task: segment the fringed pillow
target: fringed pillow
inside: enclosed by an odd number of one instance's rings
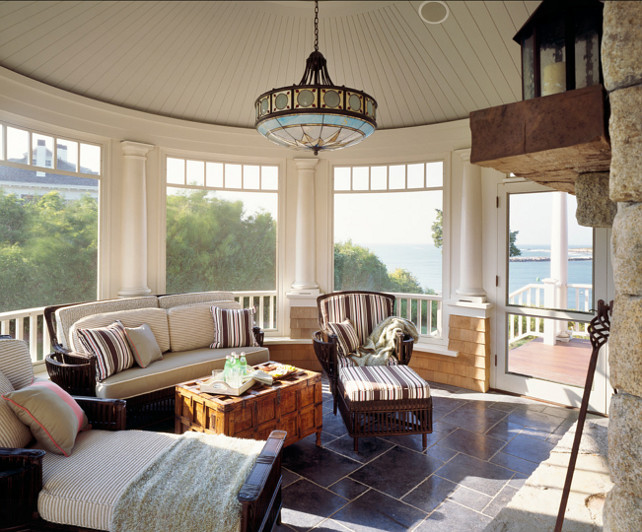
[[[97,360],[97,379],[101,381],[114,374],[134,366],[134,358],[126,338],[124,327],[118,322],[116,322],[107,327],[91,329],[78,329],[78,336],[88,353],[95,355]]]
[[[258,346],[253,333],[254,317],[254,309],[226,309],[215,306],[211,306],[211,310],[214,322],[214,340],[210,347],[215,348]]]

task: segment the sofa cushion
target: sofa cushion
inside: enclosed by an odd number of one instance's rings
[[[253,332],[254,318],[254,309],[226,309],[213,305],[211,309],[214,323],[214,339],[210,347],[214,349],[220,348],[253,346],[257,345]]]
[[[238,352],[239,348],[220,349],[214,350],[205,348],[183,352],[171,352],[164,354],[163,358],[144,368],[134,366],[126,371],[116,374],[96,384],[96,396],[103,398],[116,398],[123,399],[166,388],[171,387],[178,383],[211,375],[212,370],[222,370],[227,356],[234,351]],[[246,358],[249,365],[255,365],[269,360],[269,354],[267,348],[257,347],[248,347],[241,350],[246,354]]]
[[[32,438],[32,435],[29,429],[18,417],[11,407],[8,401],[0,399],[0,447],[17,448],[25,448]],[[0,371],[0,397],[15,390],[8,378]]]
[[[167,309],[178,306],[197,303],[210,302],[210,304],[214,304],[214,302],[230,302],[234,301],[234,296],[232,292],[216,291],[204,291],[202,292],[196,292],[182,293],[158,296],[158,307]]]
[[[212,302],[176,306],[167,309],[167,315],[171,348],[172,352],[185,351],[209,347],[214,338],[214,324],[211,311]],[[235,301],[216,301],[216,305],[222,308],[236,309],[240,308],[240,304]]]
[[[23,340],[11,339],[0,339],[0,369],[16,390],[29,385],[33,382],[34,378],[33,366],[27,343]]]
[[[95,378],[102,380],[114,374],[130,368],[134,363],[134,358],[126,338],[124,328],[121,322],[117,321],[107,327],[100,327],[91,329],[79,328],[77,330],[79,338],[84,346],[86,352],[93,354],[96,358],[97,373]]]
[[[121,492],[131,480],[159,454],[180,436],[168,433],[130,430],[124,431],[114,431],[92,430],[78,435],[72,456],[67,457],[47,453],[43,458],[43,486],[38,497],[38,511],[41,518],[49,522],[100,530],[108,530],[113,507]]]
[[[158,308],[158,298],[155,296],[139,296],[141,297],[125,298],[89,302],[60,308],[55,311],[56,334],[59,342],[63,343],[63,347],[74,349],[74,344],[70,342],[70,330],[74,323],[87,316],[115,311],[119,311],[142,308]]]
[[[138,327],[123,327],[124,333],[136,363],[141,367],[146,367],[153,361],[163,358],[161,350],[149,325],[145,323]]]
[[[74,351],[86,354],[89,353],[78,338],[77,330],[80,328],[92,328],[108,326],[117,320],[121,322],[124,327],[137,327],[145,323],[149,325],[162,352],[170,350],[169,331],[167,321],[167,310],[158,308],[143,308],[141,309],[133,309],[114,311],[91,315],[82,318],[72,325],[69,332],[69,344]]]
[[[87,417],[75,400],[65,391],[56,384],[50,381],[41,380],[19,390],[7,393],[3,396],[17,416],[29,427],[34,436],[44,449],[57,454],[70,455],[78,432],[87,425]]]

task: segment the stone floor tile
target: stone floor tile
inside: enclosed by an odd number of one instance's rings
[[[436,474],[453,482],[488,495],[494,497],[514,475],[514,472],[498,465],[494,464],[463,454],[459,454],[435,472]]]
[[[483,434],[466,430],[460,428],[442,440],[440,444],[460,452],[485,460],[489,459],[506,445],[506,442]]]
[[[333,521],[337,522],[355,532],[363,532],[382,531],[391,532],[411,530],[425,518],[427,514],[398,500],[373,490],[370,490],[354,501],[349,503],[330,517]]]
[[[359,462],[363,463],[367,463],[391,448],[394,444],[381,438],[373,437],[367,437],[359,438],[359,452],[353,451],[354,445],[354,439],[348,435],[344,435],[334,440],[325,447]]]
[[[328,487],[333,492],[349,500],[352,500],[361,495],[370,488],[365,485],[348,478],[344,478],[333,484]]]
[[[480,512],[494,499],[487,495],[478,491],[462,486],[458,486],[456,490],[448,496],[448,500],[456,502],[461,505],[476,511]]]
[[[383,438],[391,442],[409,449],[420,452],[423,450],[422,445],[422,435],[402,435],[400,436],[384,436]],[[433,422],[433,429],[432,433],[427,434],[427,444],[429,448],[434,445],[457,429],[457,427],[444,423],[437,423]]]
[[[538,463],[548,458],[555,444],[538,438],[534,438],[523,434],[517,436],[512,440],[501,450],[505,453],[527,460]]]
[[[490,459],[490,462],[504,467],[524,475],[529,475],[538,467],[538,462],[528,460],[500,451]]]
[[[516,436],[521,433],[524,429],[523,425],[504,418],[488,429],[485,434],[494,438],[507,442],[511,440]]]
[[[334,513],[348,503],[347,499],[314,484],[304,479],[302,479],[283,489],[283,499],[282,522],[296,530],[307,530],[322,522],[325,518]]]
[[[465,405],[444,416],[441,420],[453,425],[460,427],[472,432],[478,432],[483,433],[507,416],[506,412],[488,407],[487,403],[478,402]]]
[[[284,467],[282,467],[282,485],[284,488],[303,477],[291,471]]]
[[[480,513],[460,505],[452,501],[445,501],[442,505],[435,510],[426,520],[413,530],[413,532],[430,532],[434,531],[439,532],[482,532],[491,520],[491,518]]]
[[[519,490],[514,487],[507,485],[498,493],[482,511],[483,514],[492,518],[496,516],[510,501],[517,492]]]
[[[403,501],[416,507],[428,513],[431,512],[452,494],[456,491],[459,486],[455,483],[433,474],[409,493],[403,497]]]
[[[350,478],[397,498],[403,497],[445,463],[429,455],[418,453],[396,446],[384,454],[350,474]]]

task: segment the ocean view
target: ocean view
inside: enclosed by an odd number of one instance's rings
[[[365,246],[378,256],[390,273],[399,267],[409,270],[417,279],[423,288],[431,288],[440,291],[442,277],[441,273],[442,257],[441,250],[431,245],[421,245],[376,244]],[[550,276],[550,250],[542,246],[520,246],[523,255],[514,258],[510,261],[509,272],[509,293],[529,283],[537,283]],[[569,283],[592,284],[592,249],[585,247],[569,248],[568,277]]]

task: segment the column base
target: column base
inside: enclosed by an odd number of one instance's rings
[[[143,296],[151,294],[151,289],[146,287],[145,288],[131,289],[124,289],[119,291],[118,294],[119,297],[130,297]]]

